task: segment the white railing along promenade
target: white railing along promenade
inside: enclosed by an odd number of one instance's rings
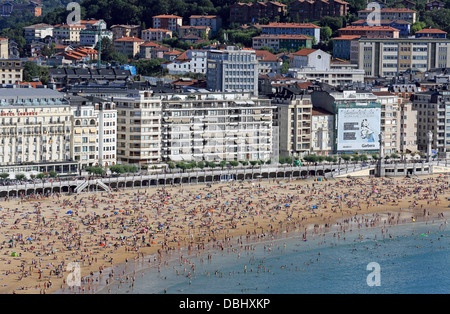
[[[324,163],[322,164],[296,166],[290,165],[264,165],[252,167],[238,167],[219,169],[198,169],[186,170],[182,172],[177,169],[170,172],[151,174],[132,174],[84,179],[63,179],[41,182],[37,181],[33,182],[26,182],[7,185],[0,185],[0,192],[5,192],[16,191],[26,194],[30,190],[42,189],[43,192],[51,191],[58,187],[60,192],[63,187],[73,187],[73,192],[79,192],[90,186],[99,185],[103,191],[108,189],[114,182],[116,186],[125,186],[130,182],[134,187],[134,182],[138,182],[149,181],[148,186],[151,181],[168,180],[172,180],[179,179],[181,183],[183,178],[189,178],[188,182],[190,183],[192,179],[204,178],[200,183],[218,181],[213,178],[227,175],[230,177],[245,179],[274,178],[286,178],[286,176],[295,178],[305,176],[324,176],[328,177],[350,173],[365,169],[376,169],[376,163],[346,163],[334,164]],[[392,168],[401,167],[406,165],[423,166],[450,166],[450,160],[427,161],[413,161],[392,163],[388,161],[382,164],[386,168]],[[211,179],[205,179],[211,177]]]

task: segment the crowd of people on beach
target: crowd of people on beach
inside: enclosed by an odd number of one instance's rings
[[[195,254],[209,249],[222,250],[239,247],[252,248],[247,244],[253,241],[273,239],[282,232],[301,231],[303,240],[307,240],[311,233],[322,233],[339,218],[342,233],[348,224],[357,222],[358,228],[372,227],[380,223],[381,215],[364,216],[364,213],[374,212],[381,208],[388,214],[384,224],[398,224],[405,218],[398,213],[403,212],[408,214],[408,219],[429,218],[444,219],[443,213],[432,214],[432,209],[449,204],[450,184],[448,175],[421,178],[343,178],[319,182],[313,181],[282,181],[276,180],[235,181],[210,185],[194,185],[170,186],[111,192],[101,192],[66,196],[57,193],[49,195],[30,195],[15,199],[6,199],[1,203],[0,218],[0,267],[4,278],[9,277],[15,293],[26,291],[45,293],[56,290],[55,281],[59,281],[61,290],[67,293],[97,292],[96,285],[112,283],[112,278],[120,276],[119,282],[134,282],[134,277],[113,269],[119,263],[149,259],[145,265],[163,265],[167,258],[176,254]],[[83,285],[79,287],[67,287],[67,264],[72,261],[79,262],[82,270],[89,269],[82,279]],[[0,291],[11,291],[9,287],[0,287]],[[28,285],[20,285],[27,279]],[[13,263],[15,268],[8,267]]]

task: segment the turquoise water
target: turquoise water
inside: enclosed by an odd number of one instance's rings
[[[161,266],[159,271],[155,268],[136,272],[133,287],[130,280],[123,279],[119,288],[119,278],[114,279],[109,291],[105,288],[101,293],[113,293],[147,294],[151,293],[184,294],[312,294],[335,293],[341,294],[370,293],[380,293],[433,294],[450,292],[450,229],[441,219],[434,222],[419,222],[385,227],[384,235],[379,227],[352,230],[344,234],[330,231],[323,235],[309,236],[306,242],[299,236],[289,234],[273,240],[254,243],[251,249],[241,250],[210,251],[199,256],[184,256],[185,263],[177,258],[167,265]],[[367,280],[373,269],[367,270],[367,265],[372,262],[379,263],[379,286],[369,286]]]

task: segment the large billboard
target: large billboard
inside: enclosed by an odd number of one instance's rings
[[[338,108],[337,125],[337,151],[343,151],[380,150],[379,138],[381,121],[381,108]]]

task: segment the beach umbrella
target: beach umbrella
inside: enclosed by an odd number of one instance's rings
[[[11,256],[16,257],[19,255],[15,252],[13,252],[12,251]]]
[[[30,237],[28,238],[26,239],[30,241],[34,240]]]
[[[72,214],[72,211],[67,211],[67,214]]]

